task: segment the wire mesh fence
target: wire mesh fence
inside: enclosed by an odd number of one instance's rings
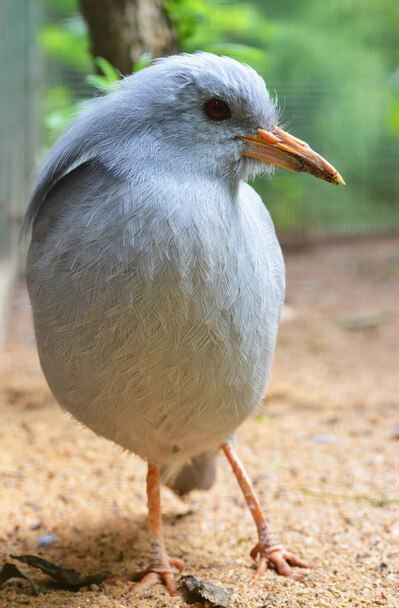
[[[1,74],[0,97],[0,344],[2,341],[8,301],[8,296],[16,268],[16,244],[22,210],[28,193],[30,180],[33,170],[39,142],[39,112],[40,64],[36,36],[40,13],[39,3],[23,0],[1,0],[0,5],[0,68]]]
[[[36,36],[40,10],[38,3],[21,0],[3,0],[0,4],[0,22],[1,26],[0,45],[1,69],[0,110],[0,259],[8,259],[18,229],[17,225],[26,196],[35,161],[39,138],[38,119],[38,92],[41,84],[39,54],[37,49]]]

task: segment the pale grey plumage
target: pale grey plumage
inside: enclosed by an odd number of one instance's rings
[[[60,404],[88,427],[148,460],[158,461],[176,470],[188,459],[215,450],[259,404],[268,383],[284,293],[284,265],[270,215],[254,190],[244,181],[250,173],[271,171],[270,166],[241,156],[244,143],[235,136],[253,132],[261,125],[269,129],[276,123],[276,109],[261,78],[250,68],[229,59],[202,53],[169,57],[123,81],[115,92],[95,101],[55,145],[43,167],[25,213],[24,227],[33,226],[28,263],[28,285],[41,364],[52,391]],[[228,100],[233,118],[216,124],[207,119],[202,106],[212,96]]]

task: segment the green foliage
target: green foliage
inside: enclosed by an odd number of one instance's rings
[[[73,98],[68,87],[64,85],[56,85],[45,92],[43,103],[45,109],[44,116],[44,125],[46,129],[52,132],[61,132],[69,123],[73,117],[72,109],[73,105]]]
[[[273,26],[252,4],[224,2],[213,0],[167,0],[165,7],[168,15],[177,33],[179,43],[183,51],[188,52],[203,50],[220,55],[228,55],[240,61],[250,63],[255,67],[260,66],[265,59],[265,47],[273,32]]]
[[[149,66],[150,63],[152,58],[150,53],[143,53],[139,60],[135,65],[133,70],[133,74]]]
[[[77,4],[77,0],[46,0],[45,4],[46,4],[47,9],[51,9],[55,10],[64,14],[66,13],[70,13],[72,14],[78,10]]]
[[[103,73],[101,74],[89,74],[86,78],[87,82],[99,90],[103,92],[108,92],[114,88],[115,84],[121,77],[119,73],[106,59],[101,57],[96,57],[94,63],[98,69]]]
[[[394,134],[399,134],[399,96],[395,96],[392,100],[390,110],[388,116],[388,126]]]
[[[88,48],[88,42],[86,30],[81,28],[82,23],[80,19],[71,21],[61,25],[49,24],[44,27],[39,37],[39,41],[46,55],[52,58],[62,62],[72,67],[85,72],[91,67],[92,61]]]

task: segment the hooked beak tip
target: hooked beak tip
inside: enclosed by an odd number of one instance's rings
[[[343,185],[344,187],[346,184],[346,183],[340,174],[337,171],[335,178],[339,184]]]
[[[345,186],[345,182],[342,177],[334,167],[320,155],[311,149],[307,143],[303,141],[275,126],[271,131],[261,128],[257,128],[257,136],[250,135],[246,135],[241,138],[247,142],[247,146],[243,153],[244,156],[247,156],[268,162],[296,172],[305,172],[336,185],[340,184]]]

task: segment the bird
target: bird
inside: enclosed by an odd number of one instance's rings
[[[49,387],[61,407],[94,432],[142,458],[147,464],[148,525],[150,540],[150,564],[131,588],[134,593],[161,581],[173,596],[177,591],[172,567],[182,570],[182,560],[167,555],[162,526],[161,485],[166,484],[182,496],[195,488],[208,489],[215,481],[215,460],[220,450],[226,455],[256,524],[259,540],[250,554],[257,563],[256,577],[263,575],[268,566],[295,580],[303,579],[294,568],[311,566],[275,541],[235,445],[235,429],[260,406],[268,385],[285,291],[285,271],[282,253],[268,208],[247,181],[258,174],[272,175],[276,165],[297,172],[304,171],[333,184],[345,184],[338,171],[304,142],[280,128],[278,105],[257,71],[229,57],[200,52],[159,58],[132,76],[124,77],[110,92],[91,101],[51,149],[40,172],[24,213],[22,231],[31,235],[27,263],[27,283],[40,362]]]

